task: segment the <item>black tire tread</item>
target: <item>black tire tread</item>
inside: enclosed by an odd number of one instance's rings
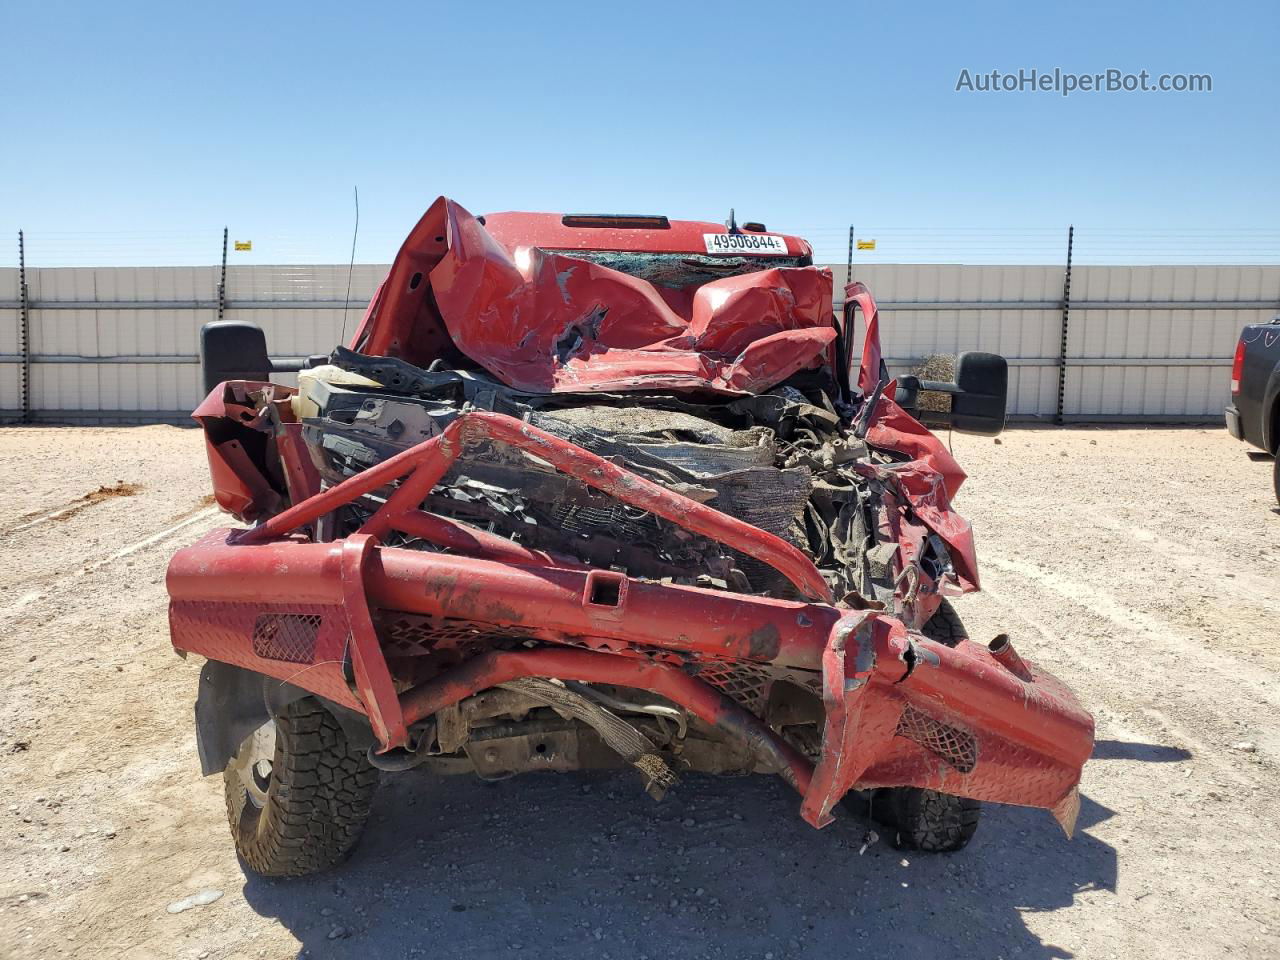
[[[966,846],[975,833],[981,816],[981,801],[920,788],[904,787],[889,791],[890,825],[896,828],[895,846],[927,852],[954,852]]]
[[[963,640],[968,639],[968,634],[958,614],[949,600],[944,598],[931,618],[922,625],[921,632],[930,639],[948,646],[953,647]]]
[[[276,748],[266,805],[260,810],[249,803],[246,791],[230,768],[224,774],[227,813],[237,852],[252,871],[264,876],[299,876],[323,870],[344,860],[356,844],[367,820],[378,781],[378,771],[368,761],[363,751],[350,747],[337,719],[314,698],[305,698],[288,704],[276,718]]]

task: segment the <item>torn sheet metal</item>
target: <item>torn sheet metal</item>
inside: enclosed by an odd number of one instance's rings
[[[440,197],[407,239],[352,344],[365,354],[399,357],[424,367],[438,357],[471,360],[513,387],[536,392],[590,392],[610,390],[701,390],[744,394],[764,391],[799,370],[817,366],[836,337],[831,311],[832,283],[830,271],[808,267],[768,267],[681,289],[664,287],[588,260],[536,246],[519,247],[519,258],[495,239],[480,221],[455,202]]]
[[[832,808],[850,790],[909,785],[990,801],[1042,807],[1051,811],[1068,835],[1072,834],[1079,803],[1077,788],[1080,772],[1093,747],[1094,721],[1064,684],[1038,667],[1027,680],[999,667],[989,651],[973,643],[952,647],[908,634],[897,621],[865,611],[848,614],[834,626],[823,654],[824,748],[802,803],[802,817],[818,828],[830,822]]]
[[[905,461],[875,468],[877,475],[900,491],[917,519],[947,544],[959,588],[964,591],[980,589],[971,525],[951,508],[950,502],[967,476],[937,436],[895,403],[896,381],[881,382],[887,377],[882,360],[877,301],[862,282],[852,282],[845,287],[847,348],[852,351],[854,306],[860,311],[866,328],[855,381],[858,393],[875,405],[866,415],[866,440],[871,446],[903,455]],[[922,536],[895,536],[904,547],[903,565],[907,566],[922,548]],[[846,357],[846,367],[852,369],[852,357]]]
[[[496,214],[482,222],[452,200],[436,200],[408,237],[351,343],[365,355],[399,358],[422,368],[441,360],[448,366],[480,366],[508,386],[533,393],[659,391],[709,391],[734,394],[762,393],[800,370],[830,362],[834,339],[831,272],[811,267],[767,267],[775,258],[758,257],[757,270],[676,289],[585,259],[573,246],[607,247],[614,256],[652,251],[695,254],[700,230],[724,227],[675,221],[669,230],[584,230],[563,225],[560,217],[543,214]],[[892,383],[878,400],[866,438],[872,446],[907,456],[906,462],[875,468],[896,483],[918,519],[948,545],[960,590],[977,589],[979,581],[970,525],[949,506],[966,475],[937,438],[893,402]],[[845,296],[863,311],[866,328],[856,386],[863,397],[871,395],[880,364],[879,318],[874,298],[863,284],[849,285]],[[804,262],[811,249],[799,238],[786,238],[789,263]],[[922,549],[917,538],[903,548],[914,556]]]

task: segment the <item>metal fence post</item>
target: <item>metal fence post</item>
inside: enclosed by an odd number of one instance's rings
[[[25,246],[23,230],[18,230],[19,287],[19,346],[21,357],[20,396],[20,423],[30,423],[32,418],[31,391],[31,348],[30,325],[30,305],[25,270]]]
[[[224,226],[222,242],[222,252],[220,278],[218,286],[218,296],[217,321],[223,320],[225,311],[226,301],[225,293],[226,289],[226,278],[228,243],[228,228]]]
[[[853,224],[849,224],[847,264],[847,270],[845,280],[845,286],[853,282],[852,267],[853,258],[855,229]],[[843,299],[843,290],[841,290],[841,296]]]
[[[1055,423],[1061,426],[1064,422],[1064,409],[1067,368],[1067,360],[1073,244],[1074,226],[1069,224],[1066,263],[1065,268],[1062,309],[1058,388]]]

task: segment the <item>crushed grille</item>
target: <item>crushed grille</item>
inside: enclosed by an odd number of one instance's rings
[[[962,773],[971,772],[976,764],[977,745],[974,737],[966,731],[943,723],[908,704],[904,708],[895,735],[912,741],[941,757]]]
[[[306,664],[313,663],[317,636],[323,618],[318,614],[260,614],[255,620],[252,638],[252,649],[256,655],[265,659]]]

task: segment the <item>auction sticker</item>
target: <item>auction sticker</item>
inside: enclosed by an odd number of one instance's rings
[[[785,240],[782,236],[750,233],[732,234],[704,234],[707,254],[745,254],[768,255],[786,255],[788,252]]]

